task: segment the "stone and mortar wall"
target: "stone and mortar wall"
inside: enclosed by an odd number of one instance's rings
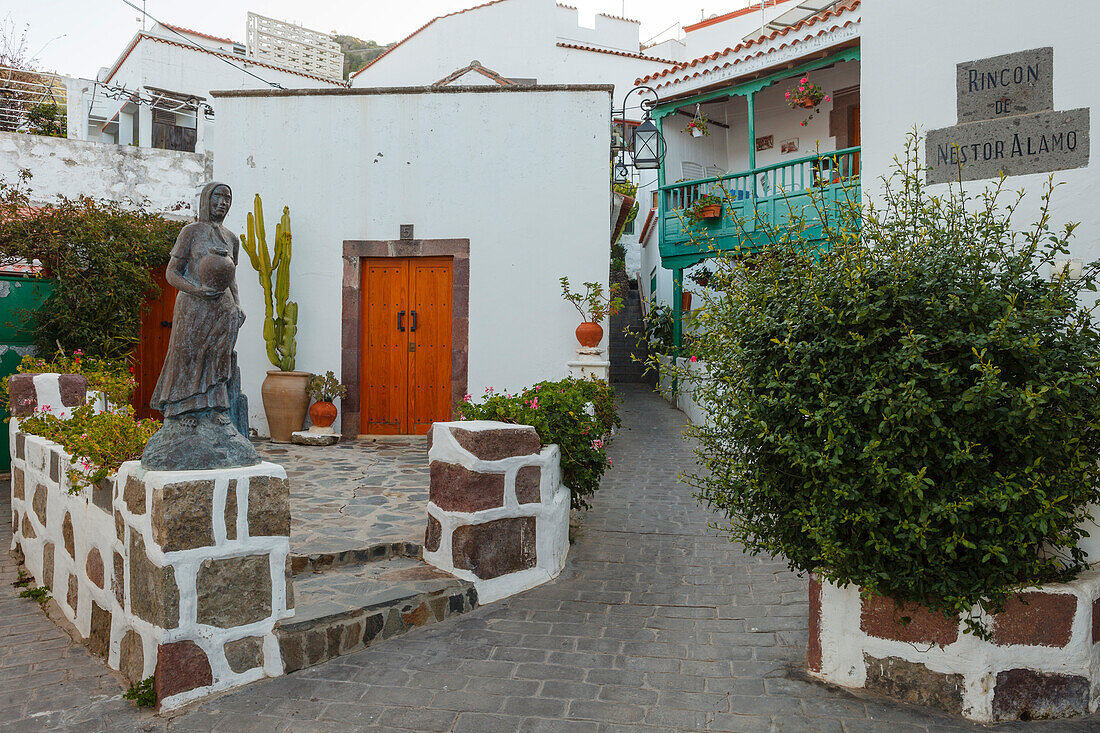
[[[73,199],[82,195],[118,202],[146,200],[151,211],[179,219],[193,219],[198,190],[214,176],[212,158],[205,154],[145,148],[0,131],[0,177],[13,184],[21,169],[28,169],[34,174],[30,182],[32,204],[52,203],[59,194]]]
[[[560,450],[555,444],[544,448],[534,427],[487,421],[436,422],[429,433],[430,491],[423,560],[459,578],[474,582],[479,604],[489,603],[552,580],[561,572],[567,555],[570,491],[561,483]]]
[[[119,472],[95,487],[70,494],[70,456],[56,443],[19,431],[19,419],[41,405],[63,415],[85,399],[85,380],[77,375],[18,375],[11,380],[15,416],[11,419],[13,552],[21,553],[36,585],[49,586],[60,610],[94,650],[133,684],[154,674],[160,708],[171,709],[211,693],[284,673],[275,628],[279,621],[294,616],[288,557],[290,524],[289,488],[283,468],[274,464],[214,471],[163,472],[145,471],[137,461],[124,463]]]
[[[899,608],[892,600],[880,597],[861,598],[858,587],[839,587],[813,578],[810,585],[810,638],[808,646],[808,667],[813,676],[839,685],[876,691],[912,704],[930,705],[979,722],[1070,717],[1096,711],[1100,700],[1100,571],[1090,571],[1071,583],[1051,585],[1014,595],[1002,613],[984,619],[993,634],[990,642],[962,632],[962,624],[949,622],[944,616],[910,604]]]

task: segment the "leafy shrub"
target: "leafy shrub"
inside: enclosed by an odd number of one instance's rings
[[[105,359],[92,356],[85,356],[79,348],[70,355],[59,349],[50,360],[32,356],[24,356],[20,363],[16,368],[17,373],[43,373],[80,374],[85,376],[89,390],[101,391],[106,394],[108,400],[115,405],[124,405],[130,403],[135,387],[133,368],[127,359]],[[8,381],[4,379],[0,385],[0,395],[5,403],[10,402]]]
[[[614,390],[605,381],[568,378],[560,381],[543,381],[516,394],[498,393],[489,388],[481,402],[475,403],[469,394],[460,406],[463,420],[487,420],[534,426],[544,444],[557,444],[561,451],[561,462],[564,484],[571,489],[571,507],[576,508],[589,508],[588,498],[599,488],[600,478],[611,463],[605,452],[604,440],[613,428],[620,425]]]
[[[133,701],[137,707],[153,707],[156,703],[156,694],[154,684],[154,677],[151,676],[130,687],[123,695],[124,698]]]
[[[93,486],[117,472],[122,463],[140,458],[148,441],[162,424],[154,419],[135,420],[132,407],[126,405],[116,412],[97,411],[90,403],[75,409],[67,420],[52,414],[49,406],[42,406],[31,415],[21,419],[19,423],[19,431],[40,436],[62,445],[75,464],[66,470],[71,483],[71,493],[77,493],[84,487]]]
[[[52,597],[50,586],[42,586],[38,587],[24,589],[19,593],[19,597],[32,600],[44,606]]]
[[[929,194],[917,156],[920,141],[914,134],[878,206],[827,211],[819,200],[817,213],[826,218],[824,247],[800,238],[805,220],[773,235],[761,253],[719,259],[718,293],[700,313],[695,349],[710,371],[693,395],[714,420],[693,427],[701,471],[689,478],[701,499],[728,515],[731,537],[753,552],[783,554],[795,570],[818,572],[830,581],[926,606],[953,618],[963,615],[970,632],[987,636],[975,609],[998,612],[1013,590],[1070,578],[1087,566],[1079,542],[1088,505],[1100,499],[1100,336],[1079,296],[1095,289],[1100,263],[1088,264],[1078,282],[1047,274],[1054,259],[1067,256],[1074,225],[1052,231],[1048,211],[1053,184],[1045,188],[1038,222],[1026,231],[1016,231],[1011,220],[1020,199],[1001,206],[1003,182],[975,197],[952,185],[948,193]]]
[[[115,359],[128,356],[138,341],[142,313],[147,299],[159,293],[150,271],[167,263],[170,251],[182,225],[147,211],[141,203],[121,204],[82,197],[75,199],[60,197],[55,202],[41,207],[30,207],[29,172],[24,171],[14,184],[0,180],[0,264],[38,260],[56,286],[34,317],[35,344],[40,354],[52,353],[59,347],[69,351],[81,348],[87,355]]]

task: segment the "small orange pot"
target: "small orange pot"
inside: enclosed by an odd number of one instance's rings
[[[309,414],[312,424],[317,427],[328,427],[332,425],[337,415],[337,408],[333,403],[324,401],[313,402],[309,409]]]
[[[683,291],[681,295],[681,310],[687,312],[691,310],[692,297],[692,293],[687,291]]]
[[[602,340],[603,330],[602,326],[598,323],[594,322],[583,322],[576,329],[575,334],[578,341],[583,347],[597,347]]]
[[[718,219],[721,213],[721,204],[711,204],[700,208],[696,212],[696,218],[703,220]]]

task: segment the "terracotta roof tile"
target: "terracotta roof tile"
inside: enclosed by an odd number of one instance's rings
[[[623,21],[641,25],[640,24],[640,21],[635,19],[600,12],[602,13],[597,13],[597,15],[611,19]]]
[[[587,51],[607,54],[638,59],[660,63],[674,65],[678,63],[674,61],[650,56],[643,55],[643,54],[589,46],[558,42],[557,46],[563,48]]]
[[[860,6],[862,0],[848,0],[834,8],[811,16],[797,23],[756,39],[740,43],[722,50],[637,79],[635,83],[640,84],[682,72],[692,67],[707,63],[771,41],[854,10]],[[665,82],[662,86],[687,79],[694,78],[710,72],[709,68]],[[856,22],[849,20],[821,30],[817,35],[848,26]],[[720,68],[726,68],[742,60],[738,59],[723,64]],[[782,44],[777,48],[784,48],[800,41],[795,38],[790,44]],[[759,52],[756,56],[761,55],[765,52]]]
[[[208,34],[183,27],[164,23],[158,23],[162,26],[178,32],[193,35],[220,42],[234,44],[236,42],[228,38],[214,36]]]

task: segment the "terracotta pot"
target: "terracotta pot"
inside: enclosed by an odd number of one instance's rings
[[[337,408],[333,403],[325,401],[317,401],[312,404],[309,409],[309,417],[314,427],[328,427],[332,425],[337,415]]]
[[[818,106],[821,102],[815,102],[811,99],[807,99],[799,100],[799,105],[807,109],[812,109]]]
[[[306,389],[311,372],[271,370],[267,372],[261,392],[272,442],[291,443],[291,433],[302,430],[309,402]]]
[[[594,322],[582,322],[576,329],[575,334],[578,341],[583,347],[597,347],[602,340],[603,330],[602,326],[598,323]]]
[[[721,204],[711,204],[697,209],[695,213],[696,218],[701,220],[718,219],[721,213]]]
[[[685,312],[689,312],[691,310],[692,294],[691,292],[683,291],[681,298],[681,310]]]

